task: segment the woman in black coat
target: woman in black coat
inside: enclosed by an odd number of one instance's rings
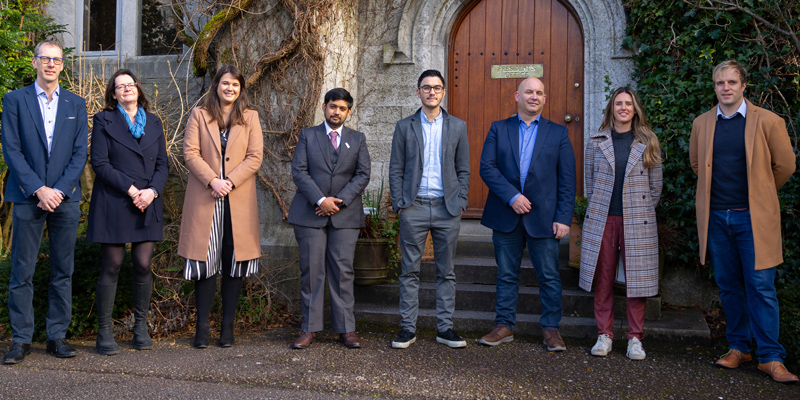
[[[163,221],[162,213],[163,205],[159,193],[163,190],[168,174],[168,165],[165,138],[159,117],[147,112],[148,102],[134,74],[130,70],[120,69],[110,79],[106,87],[104,110],[94,116],[91,143],[91,164],[96,176],[91,199],[88,221],[87,241],[101,243],[102,253],[101,271],[98,280],[96,294],[98,321],[97,352],[106,355],[118,354],[119,348],[114,338],[111,314],[113,309],[117,280],[125,252],[125,244],[130,243],[134,271],[133,294],[135,325],[133,343],[136,350],[147,350],[153,347],[148,332],[147,319],[153,283],[150,265],[155,242],[162,239]]]

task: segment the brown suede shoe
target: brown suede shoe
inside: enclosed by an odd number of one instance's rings
[[[551,329],[545,329],[543,333],[544,339],[544,343],[547,347],[548,351],[554,352],[566,350],[566,346],[558,330],[550,328]]]
[[[752,358],[751,354],[745,354],[738,350],[734,349],[731,349],[726,353],[719,359],[715,363],[715,365],[721,367],[729,369],[733,369],[737,368],[741,364],[751,362],[753,358]]]
[[[293,342],[292,347],[294,349],[304,349],[310,346],[316,339],[316,333],[310,332],[301,332],[297,339]]]
[[[361,348],[361,342],[359,338],[355,332],[347,332],[349,333],[340,334],[340,339],[345,347],[350,349],[355,348]]]
[[[484,336],[480,339],[478,341],[479,344],[490,346],[495,346],[504,343],[512,342],[514,338],[512,330],[508,328],[505,324],[497,324],[495,328],[488,334]]]
[[[782,383],[794,383],[798,382],[798,378],[796,375],[792,374],[785,368],[784,364],[778,361],[772,361],[765,363],[760,363],[758,367],[759,370],[769,375],[774,381]]]

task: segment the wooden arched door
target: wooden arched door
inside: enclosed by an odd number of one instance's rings
[[[468,6],[457,19],[451,35],[449,49],[449,66],[447,94],[449,112],[467,122],[469,136],[471,172],[469,198],[469,206],[463,217],[480,217],[489,191],[479,176],[480,156],[485,138],[492,121],[504,119],[516,113],[517,107],[513,96],[522,79],[492,79],[491,72],[493,65],[523,64],[541,64],[543,68],[542,80],[545,85],[547,99],[543,112],[544,117],[568,127],[576,159],[578,193],[583,194],[583,67],[584,43],[581,25],[571,7],[558,0],[477,0]]]

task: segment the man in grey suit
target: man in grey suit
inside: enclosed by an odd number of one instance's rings
[[[445,94],[444,79],[438,70],[426,70],[418,79],[417,92],[422,104],[420,110],[398,122],[393,136],[389,176],[392,205],[400,220],[401,274],[399,278],[401,326],[402,332],[392,343],[393,348],[406,348],[416,340],[416,326],[419,303],[418,298],[421,257],[427,235],[430,230],[433,241],[436,272],[437,341],[453,348],[465,347],[466,343],[453,329],[452,315],[455,309],[455,286],[454,259],[462,211],[467,207],[470,170],[467,130],[465,122],[446,113],[440,104]]]
[[[352,110],[353,98],[345,89],[335,88],[325,94],[323,107],[325,121],[320,125],[302,130],[292,160],[292,176],[297,189],[287,221],[293,225],[300,252],[302,325],[300,334],[291,347],[302,350],[315,341],[316,333],[322,330],[326,275],[331,301],[333,331],[340,334],[341,341],[348,348],[361,348],[361,342],[355,332],[353,281],[354,283],[353,258],[359,229],[365,225],[361,195],[370,180],[370,158],[364,133],[342,126]]]

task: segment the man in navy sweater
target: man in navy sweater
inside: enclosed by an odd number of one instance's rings
[[[747,82],[747,71],[736,61],[729,60],[718,65],[713,72],[714,86],[719,104],[694,120],[690,143],[691,166],[698,177],[696,206],[701,263],[705,263],[706,249],[710,256],[715,278],[720,290],[720,299],[727,318],[726,336],[731,349],[714,364],[720,367],[732,369],[752,360],[751,349],[752,339],[756,340],[759,369],[779,382],[790,383],[798,381],[798,377],[788,372],[783,364],[786,353],[778,341],[779,325],[779,310],[774,281],[777,265],[783,262],[779,204],[777,191],[793,174],[796,162],[784,120],[775,114],[754,105],[743,97]]]

